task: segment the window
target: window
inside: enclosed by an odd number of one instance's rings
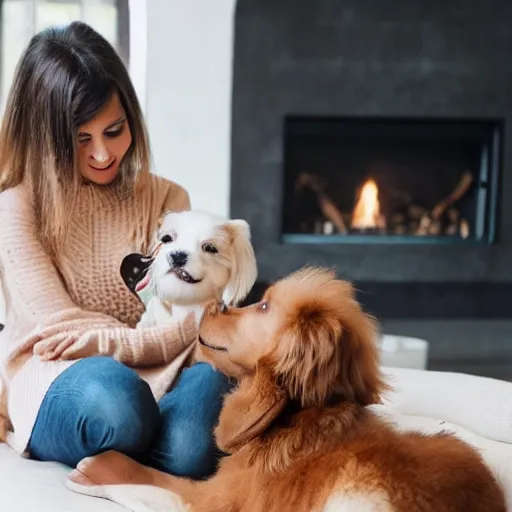
[[[51,25],[64,25],[76,20],[80,20],[90,25],[101,34],[115,47],[127,66],[129,55],[129,25],[128,0],[2,0],[1,5],[1,66],[0,96],[2,112],[17,64],[22,53],[35,33]]]

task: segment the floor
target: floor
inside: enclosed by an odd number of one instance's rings
[[[411,336],[420,338],[429,342],[428,368],[434,370],[455,371],[512,381],[512,319],[486,321],[474,320],[451,321],[447,320],[417,321],[382,321],[382,329],[385,333]]]

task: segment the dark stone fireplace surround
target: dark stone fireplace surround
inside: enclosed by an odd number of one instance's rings
[[[231,216],[244,218],[250,223],[259,266],[259,284],[255,289],[256,295],[268,283],[306,264],[334,265],[341,275],[355,282],[366,307],[382,318],[455,318],[510,319],[512,315],[512,130],[512,61],[509,54],[512,43],[512,3],[505,0],[450,1],[352,0],[239,0],[236,8],[235,28],[232,121]],[[283,181],[283,141],[284,119],[289,115],[417,118],[490,119],[503,121],[504,130],[501,174],[499,188],[496,240],[493,245],[307,244],[284,244],[281,240]]]

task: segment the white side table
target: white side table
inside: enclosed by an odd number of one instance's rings
[[[404,336],[400,336],[387,334],[383,334],[379,340],[381,365],[391,367],[418,369],[427,369],[428,347],[428,342],[422,339]]]

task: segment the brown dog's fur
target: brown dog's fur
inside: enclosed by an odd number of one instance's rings
[[[216,432],[217,444],[229,455],[222,460],[215,476],[202,483],[167,475],[145,467],[113,451],[85,461],[78,468],[93,483],[136,483],[157,485],[178,493],[194,512],[300,512],[321,511],[331,496],[338,495],[335,510],[363,510],[445,512],[506,512],[503,492],[478,453],[464,442],[449,434],[425,435],[418,433],[398,433],[365,407],[378,402],[386,387],[379,369],[375,322],[360,309],[350,284],[336,279],[329,270],[304,269],[270,287],[261,302],[245,308],[232,308],[222,312],[214,305],[207,312],[199,330],[203,353],[210,362],[226,373],[239,379],[239,386],[226,398]]]

